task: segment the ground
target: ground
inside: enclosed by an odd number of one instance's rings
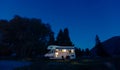
[[[120,61],[118,57],[116,58],[80,58],[76,60],[41,60],[33,61],[33,64],[29,66],[27,66],[16,68],[16,70],[120,70],[119,64],[120,66]]]
[[[0,70],[14,70],[16,68],[27,66],[28,66],[32,63],[30,62],[22,61],[10,60],[0,60]]]

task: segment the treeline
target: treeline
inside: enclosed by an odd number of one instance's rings
[[[76,55],[77,58],[84,57],[88,57],[92,56],[92,54],[90,50],[88,48],[84,49],[79,48],[75,47],[75,51]]]
[[[53,32],[51,29],[51,26],[48,24],[43,23],[40,19],[32,18],[32,19],[21,17],[17,15],[14,18],[8,21],[6,20],[0,20],[0,31],[1,37],[0,48],[1,48],[0,50],[0,54],[3,55],[12,55],[13,53],[18,57],[27,57],[38,56],[36,55],[41,54],[45,53],[46,49],[47,46],[50,38],[50,35],[54,33]]]
[[[54,32],[52,30],[50,25],[43,22],[39,19],[33,18],[27,18],[16,15],[15,17],[10,20],[0,20],[0,56],[15,56],[19,58],[22,58],[35,57],[43,55],[49,51],[47,51],[47,47],[48,45],[52,45],[69,46],[74,46],[74,45],[71,40],[69,35],[69,31],[68,28],[63,29],[60,29],[56,38],[54,36]],[[95,53],[99,55],[100,56],[106,56],[108,55],[105,51],[102,44],[99,39],[97,35],[96,38],[96,43],[95,47],[97,48]],[[88,48],[84,50],[79,48],[75,47],[76,56],[78,57],[85,56],[91,56],[94,54]]]
[[[40,19],[32,18],[33,19],[23,17],[16,15],[15,17],[8,21],[9,20],[0,20],[0,56],[15,56],[20,58],[33,57],[34,57],[45,54],[47,51],[48,53],[47,48],[48,45],[52,45],[71,46],[73,45],[71,41],[69,36],[69,32],[68,28],[66,28],[63,30],[60,29],[60,30],[56,38],[54,38],[54,32],[52,30],[50,25],[42,22]]]
[[[60,30],[55,40],[54,35],[55,34],[51,34],[50,37],[49,45],[53,45],[66,46],[73,46],[72,40],[71,42],[69,35],[69,31],[68,28],[63,29],[65,30],[60,29]]]
[[[106,57],[110,57],[110,54],[105,50],[104,46],[100,40],[98,36],[99,35],[96,35],[95,40],[95,45],[92,50],[87,49],[89,48],[84,49],[78,48],[76,47],[75,49],[77,58],[84,57],[104,57],[102,58]]]

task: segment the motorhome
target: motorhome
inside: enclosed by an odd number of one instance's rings
[[[50,58],[48,59],[75,59],[76,57],[75,53],[75,49],[74,46],[60,46],[54,45],[50,45],[50,47],[49,45],[47,49],[50,51],[43,56]]]

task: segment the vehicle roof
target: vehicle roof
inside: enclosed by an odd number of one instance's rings
[[[54,45],[50,45],[50,47],[49,45],[47,49],[74,49],[74,46],[60,46]]]

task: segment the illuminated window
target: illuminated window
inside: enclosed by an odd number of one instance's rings
[[[57,48],[56,51],[59,51]]]
[[[64,49],[63,48],[62,52],[66,52],[68,50]]]
[[[72,48],[71,53],[74,53],[74,50]]]
[[[58,57],[58,52],[57,53],[56,51],[55,56]]]

